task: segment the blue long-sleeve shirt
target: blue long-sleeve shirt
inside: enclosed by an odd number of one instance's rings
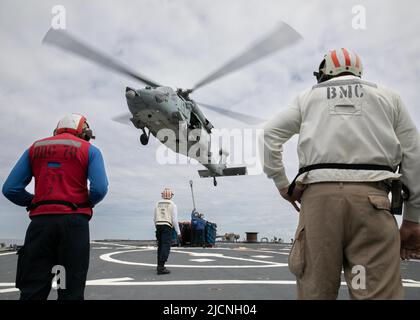
[[[26,187],[31,181],[33,176],[30,163],[29,152],[29,148],[22,155],[14,167],[3,185],[2,192],[6,198],[15,204],[21,206],[29,206],[31,203],[34,195],[26,191]],[[89,194],[89,201],[94,205],[100,202],[105,196],[108,190],[108,181],[102,155],[99,149],[92,145],[89,148],[88,173],[88,179],[90,183]]]
[[[100,202],[104,198],[107,193],[108,189],[108,181],[105,169],[103,158],[101,153],[99,149],[92,145],[90,145],[89,150],[88,178],[90,183],[89,194],[89,198],[90,202],[94,205]]]

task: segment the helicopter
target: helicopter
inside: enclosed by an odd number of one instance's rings
[[[142,145],[147,145],[151,134],[163,144],[173,151],[195,159],[208,170],[198,170],[200,177],[205,178],[209,177],[213,178],[213,185],[217,186],[216,177],[242,175],[247,175],[247,167],[227,167],[226,162],[229,153],[221,147],[219,151],[219,159],[214,158],[211,149],[211,137],[213,126],[201,110],[200,106],[236,120],[252,125],[264,122],[265,120],[257,117],[203,103],[192,100],[189,96],[198,89],[278,50],[283,49],[295,43],[301,39],[301,35],[286,23],[281,22],[274,30],[242,53],[229,61],[205,77],[190,89],[172,89],[171,87],[162,85],[141,74],[135,72],[128,67],[78,39],[65,30],[50,28],[44,37],[42,43],[52,45],[95,63],[110,70],[132,78],[147,86],[139,89],[126,87],[125,96],[130,113],[114,117],[114,121],[126,123],[130,120],[134,127],[142,131],[140,141]],[[161,129],[168,129],[175,133],[175,139],[160,135]],[[181,147],[182,141],[186,141],[185,147]]]

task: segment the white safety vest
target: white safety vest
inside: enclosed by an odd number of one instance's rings
[[[155,211],[155,224],[158,225],[167,225],[171,227],[173,227],[172,220],[173,222],[173,213],[174,205],[172,201],[168,200],[161,200],[156,204]]]

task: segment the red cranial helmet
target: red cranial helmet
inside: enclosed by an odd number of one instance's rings
[[[174,194],[172,190],[169,188],[165,188],[162,192],[161,194],[163,199],[167,199],[168,200],[172,198]]]
[[[325,55],[319,67],[318,72],[313,72],[319,83],[332,78],[342,73],[348,73],[356,76],[361,77],[363,72],[363,68],[360,57],[356,53],[344,48],[340,48],[331,51]]]

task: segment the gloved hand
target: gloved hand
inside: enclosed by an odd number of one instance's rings
[[[400,253],[401,259],[405,260],[412,259],[420,259],[420,224],[406,220],[403,220],[400,229],[401,246]]]

